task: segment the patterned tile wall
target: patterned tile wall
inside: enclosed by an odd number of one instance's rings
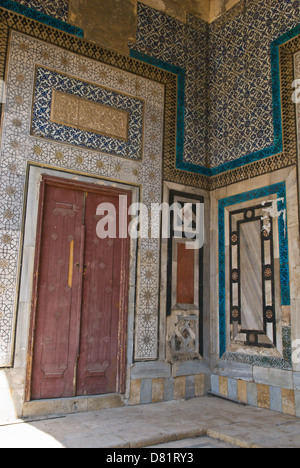
[[[191,170],[197,172],[197,166],[214,168],[249,155],[255,160],[259,151],[271,149],[271,154],[279,153],[271,148],[275,146],[278,129],[274,125],[274,115],[272,91],[271,52],[271,43],[300,23],[299,1],[289,0],[241,0],[236,6],[209,26],[194,17],[189,17],[186,25],[139,3],[137,42],[130,47],[143,53],[184,69],[186,74],[185,105],[185,125],[183,162],[196,165]]]
[[[7,72],[7,101],[5,105],[0,162],[1,183],[0,190],[0,366],[9,366],[13,347],[18,268],[20,257],[21,227],[22,222],[26,171],[28,161],[74,172],[87,174],[142,187],[142,202],[150,208],[151,203],[160,203],[162,186],[162,151],[164,104],[164,87],[161,83],[132,74],[101,62],[78,55],[32,37],[14,31],[11,35],[10,51]],[[68,141],[65,136],[57,141],[50,138],[43,117],[45,112],[49,112],[48,92],[42,92],[47,111],[35,115],[35,131],[41,128],[42,135],[32,134],[32,113],[34,97],[38,98],[42,85],[35,80],[37,67],[45,70],[54,69],[57,75],[52,78],[52,88],[58,78],[64,85],[64,91],[69,94],[84,97],[83,90],[97,93],[106,88],[114,97],[114,108],[118,108],[119,98],[130,113],[132,106],[138,106],[135,116],[135,125],[143,126],[143,154],[141,159],[116,156],[111,149],[95,151],[83,146],[78,146],[76,141]],[[160,246],[159,239],[140,239],[140,258],[138,276],[135,356],[137,360],[152,360],[157,358],[158,332],[159,266]],[[63,134],[67,129],[63,125],[60,130]],[[66,74],[75,78],[66,78]]]
[[[138,26],[136,42],[129,46],[141,53],[158,59],[162,61],[185,70],[184,127],[184,161],[206,166],[208,162],[206,158],[207,133],[207,82],[208,24],[195,17],[189,16],[186,25],[145,5],[138,3]]]
[[[53,17],[63,21],[67,21],[68,17],[69,0],[13,0],[16,2],[27,7],[34,9],[37,11]]]
[[[271,65],[271,43],[291,29],[299,25],[300,21],[299,1],[287,0],[241,0],[236,7],[211,25],[209,50],[210,62],[210,78],[209,82],[210,96],[210,117],[209,122],[210,132],[209,159],[213,168],[224,163],[267,148],[274,144],[274,132]]]

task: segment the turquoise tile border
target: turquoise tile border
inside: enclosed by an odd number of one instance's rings
[[[177,76],[177,121],[176,144],[176,166],[178,169],[178,164],[180,164],[183,159],[184,150],[185,120],[185,70],[179,67],[177,67],[168,63],[150,56],[139,52],[134,49],[130,49],[130,57],[159,68],[171,73]]]
[[[31,19],[37,21],[46,25],[76,36],[80,38],[84,38],[84,32],[81,28],[76,27],[57,19],[28,7],[20,4],[11,0],[0,0],[0,7],[7,9]]]
[[[283,151],[283,132],[281,106],[280,70],[279,51],[279,47],[300,34],[300,25],[299,25],[272,42],[270,51],[271,57],[272,90],[273,100],[273,113],[274,141],[273,145],[257,152],[246,155],[236,160],[221,165],[214,168],[210,168],[193,164],[184,161],[184,118],[185,114],[184,105],[185,84],[184,82],[185,70],[171,65],[148,55],[140,53],[132,48],[130,51],[130,56],[144,62],[174,73],[178,76],[178,97],[177,120],[176,168],[181,170],[198,174],[210,177],[238,168],[280,153]]]
[[[219,245],[219,326],[220,348],[220,358],[226,353],[226,276],[225,253],[225,208],[231,206],[241,203],[276,194],[278,198],[284,200],[278,202],[278,211],[287,210],[286,197],[286,184],[284,182],[265,187],[226,198],[219,201],[218,215]],[[291,302],[290,295],[289,257],[288,248],[288,232],[282,215],[279,219],[279,240],[280,262],[281,303],[284,306],[289,306]]]

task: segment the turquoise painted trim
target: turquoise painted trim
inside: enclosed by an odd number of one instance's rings
[[[27,18],[35,20],[46,25],[76,36],[80,38],[84,38],[84,31],[79,28],[45,14],[28,7],[20,4],[11,0],[0,0],[0,7],[14,12],[27,17]]]
[[[278,198],[283,200],[278,203],[278,211],[287,210],[286,195],[286,184],[283,182],[271,186],[265,187],[226,198],[219,201],[218,215],[219,217],[219,294],[219,326],[220,348],[220,358],[226,353],[226,276],[225,253],[225,208],[231,206],[248,201],[276,194]],[[288,242],[288,234],[286,225],[283,216],[279,216],[279,240],[280,262],[281,305],[288,306],[291,304],[290,289],[289,261]]]
[[[181,93],[181,99],[177,111],[178,120],[177,121],[177,138],[176,161],[176,168],[184,171],[191,172],[210,177],[238,168],[280,153],[283,151],[283,130],[281,108],[280,66],[279,53],[279,46],[296,37],[300,34],[300,25],[274,40],[271,44],[271,68],[272,80],[273,112],[274,144],[271,146],[257,152],[246,155],[236,160],[228,162],[213,168],[195,165],[184,161],[184,97]],[[184,72],[182,68],[175,67],[167,63],[136,51],[132,49],[129,53],[132,57],[144,62],[174,73],[178,75],[178,92],[184,93],[185,88],[181,86],[180,77]]]

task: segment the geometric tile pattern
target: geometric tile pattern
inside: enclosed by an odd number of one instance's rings
[[[295,107],[290,97],[290,83],[294,80],[293,55],[300,49],[299,30],[294,30],[282,36],[278,32],[279,39],[274,40],[274,49],[279,52],[281,79],[283,125],[284,153],[280,153],[255,162],[251,162],[251,157],[247,157],[243,163],[243,167],[230,167],[227,171],[211,177],[199,174],[197,169],[203,167],[191,165],[190,169],[180,170],[176,168],[176,161],[174,157],[176,150],[176,122],[175,117],[177,106],[175,97],[177,81],[177,76],[165,72],[155,64],[155,69],[143,62],[130,60],[113,52],[109,52],[95,45],[90,44],[76,37],[63,33],[66,23],[61,24],[65,26],[51,25],[61,30],[55,30],[31,21],[5,10],[1,10],[1,21],[0,26],[2,33],[0,38],[2,50],[7,50],[7,43],[8,27],[23,31],[36,37],[46,38],[56,44],[85,56],[104,61],[121,69],[129,69],[139,75],[153,78],[165,84],[166,94],[164,173],[165,180],[200,187],[204,189],[211,190],[225,186],[267,173],[296,163],[296,129],[294,124],[295,120]],[[5,69],[5,51],[0,57],[0,68],[2,77]],[[170,38],[167,46],[163,48],[162,58],[168,49],[173,50]],[[190,16],[188,20],[191,25],[198,24],[198,20]],[[150,54],[150,47],[147,49],[141,46],[143,53]],[[276,68],[279,77],[279,64]],[[163,32],[167,33],[167,26]],[[201,158],[202,147],[199,153]]]
[[[180,161],[177,154],[176,167],[180,169],[212,176],[211,184],[220,186],[223,179],[220,174],[282,152],[282,138],[281,115],[278,90],[279,82],[279,64],[273,44],[278,38],[299,25],[300,17],[298,2],[271,0],[263,3],[259,0],[243,0],[210,26],[190,16],[186,25],[139,3],[138,12],[138,27],[136,43],[131,44],[133,56],[137,51],[181,68],[185,73],[184,122],[184,136],[181,142],[177,139],[177,153],[179,145],[182,151]],[[280,29],[272,25],[283,24]],[[272,162],[267,160],[266,166]]]
[[[50,26],[80,37],[84,37],[84,33],[82,29],[67,23],[69,2],[68,0],[42,0],[44,1],[36,0],[1,0],[1,7],[17,13],[31,19]]]
[[[225,173],[210,178],[194,173],[176,169],[175,164],[176,90],[177,78],[164,70],[119,55],[65,33],[66,29],[56,24],[51,28],[1,8],[0,13],[0,75],[4,77],[8,45],[8,32],[13,29],[47,41],[44,45],[44,49],[50,48],[54,43],[59,51],[55,56],[47,56],[47,51],[40,49],[39,64],[48,68],[57,70],[55,63],[57,57],[64,62],[69,52],[75,52],[76,58],[70,64],[71,70],[67,70],[62,62],[58,68],[61,74],[70,74],[83,81],[91,81],[101,86],[106,86],[104,78],[93,75],[93,68],[84,69],[91,63],[104,64],[101,71],[107,66],[115,72],[131,78],[135,74],[136,80],[128,79],[126,84],[131,86],[129,94],[141,99],[139,91],[142,82],[161,83],[165,90],[165,103],[164,174],[165,179],[184,184],[209,189],[220,187],[275,170],[295,163],[296,149],[295,106],[291,99],[291,84],[294,78],[293,57],[300,49],[300,42],[294,31],[291,36],[285,35],[282,42],[278,43],[282,88],[283,131],[285,152]],[[144,196],[153,199],[157,198],[151,182],[155,174],[159,174],[157,154],[152,150],[148,158],[141,163],[137,161],[120,159],[104,153],[93,153],[82,148],[71,148],[59,142],[52,144],[50,149],[49,142],[38,139],[37,145],[33,137],[28,138],[30,130],[29,120],[24,123],[21,118],[22,99],[32,99],[29,90],[24,85],[24,68],[17,76],[13,76],[15,93],[11,95],[10,106],[16,105],[14,119],[11,114],[6,116],[9,123],[10,138],[4,141],[1,151],[1,199],[6,202],[1,204],[0,225],[0,239],[3,246],[18,246],[20,242],[20,230],[22,219],[20,207],[23,202],[26,166],[27,161],[23,155],[26,147],[26,156],[31,160],[70,170],[77,168],[82,172],[145,185]],[[141,295],[138,299],[143,306],[138,312],[136,353],[137,359],[153,359],[157,346],[157,309],[154,316],[148,312],[155,309],[151,301],[151,290]],[[14,299],[9,297],[10,274],[15,282],[18,262],[18,248],[5,249],[0,268],[3,295],[2,308],[0,315],[5,326],[2,330],[8,351],[7,363],[11,357],[9,350],[13,341],[12,329],[8,325],[14,322],[13,307]],[[185,64],[176,62],[175,47],[172,42],[178,46],[178,41],[171,37],[164,45],[164,37],[168,32],[166,27],[161,29],[159,58],[175,63],[185,71]],[[295,20],[295,2],[285,1],[275,4],[283,16],[290,15],[290,20],[284,23],[280,31],[275,31],[273,38],[278,38],[288,29]],[[155,241],[148,241],[142,245],[141,258],[145,265],[154,264],[158,257],[159,246],[155,245]],[[201,140],[207,147],[208,141],[202,127],[189,119],[190,130],[187,135],[185,127],[185,137],[191,144],[193,132],[202,132]],[[198,20],[190,16],[188,23],[194,30],[191,36],[198,30]],[[149,55],[152,47],[145,48],[140,41],[141,51]],[[125,86],[117,85],[114,89],[121,93],[125,93]],[[194,54],[190,62],[196,71],[197,62]],[[202,100],[198,99],[199,111],[206,98],[204,94]],[[176,19],[173,23],[173,33],[178,33]],[[153,148],[153,141],[148,141],[147,151]],[[11,304],[10,309],[4,311],[6,304]],[[18,66],[22,67],[23,54]],[[194,79],[199,79],[199,69]],[[204,159],[205,167],[210,162]],[[188,81],[184,88],[189,90]],[[201,87],[199,97],[205,88]],[[288,13],[287,6],[293,7]],[[156,124],[151,121],[152,129]],[[200,48],[203,56],[204,47]],[[205,74],[204,61],[202,70]],[[26,54],[25,50],[17,52]],[[80,69],[81,62],[85,67]],[[267,5],[274,4],[272,0]],[[289,339],[287,330],[287,344]],[[9,2],[4,0],[3,5]],[[202,26],[200,22],[199,32]]]
[[[138,99],[76,79],[41,67],[37,67],[36,72],[35,91],[32,121],[32,134],[40,137],[47,138],[64,143],[67,141],[71,144],[131,159],[141,159],[142,155],[144,102]],[[124,114],[129,116],[128,129],[128,136],[125,140],[111,137],[88,131],[82,128],[72,128],[68,124],[62,125],[53,121],[51,117],[51,110],[53,98],[53,91],[58,91],[66,93],[68,89],[68,96],[72,95],[84,99],[89,102],[99,103],[105,106],[106,112],[110,109],[120,110]],[[111,111],[109,114],[108,121],[102,116],[102,121],[109,129],[111,126]],[[119,80],[122,85],[123,81],[120,76]],[[81,110],[81,118],[84,116]]]
[[[276,324],[275,291],[274,236],[273,219],[268,212],[268,208],[273,207],[271,203],[244,208],[230,212],[230,232],[229,236],[230,248],[230,274],[229,278],[230,284],[230,325],[232,349],[237,350],[239,346],[275,348],[277,343]]]
[[[182,92],[184,119],[184,131],[182,137],[184,141],[179,143],[184,151],[184,161],[204,166],[208,164],[206,153],[207,141],[206,129],[207,109],[207,41],[208,23],[189,15],[187,25],[173,18],[143,4],[138,3],[138,24],[136,42],[129,45],[131,49],[155,58],[185,71],[185,88]],[[183,131],[182,125],[180,131]]]
[[[230,11],[221,18],[212,23],[210,27],[210,103],[209,126],[211,130],[209,137],[209,158],[212,168],[250,154],[255,158],[255,153],[273,146],[277,142],[273,139],[278,136],[278,130],[274,127],[276,122],[280,119],[280,110],[273,109],[273,99],[271,67],[271,42],[300,24],[299,2],[287,0],[280,1],[272,0],[265,2],[258,0],[245,0],[240,2]]]
[[[0,366],[9,366],[11,361],[14,333],[13,327],[16,313],[22,220],[24,213],[24,192],[27,166],[29,161],[74,172],[141,186],[142,202],[150,209],[151,203],[161,203],[162,171],[162,150],[165,89],[163,84],[128,72],[92,59],[70,52],[51,44],[12,30],[7,69],[7,99],[3,121],[2,145],[0,159],[1,186],[0,191],[0,341]],[[103,88],[105,92],[101,98],[113,99],[121,108],[125,107],[132,113],[131,117],[140,130],[143,126],[143,150],[142,159],[137,160],[118,156],[112,151],[93,150],[77,145],[76,141],[68,140],[65,135],[65,127],[56,129],[57,135],[62,132],[61,141],[44,138],[47,132],[40,136],[31,135],[31,122],[34,99],[39,99],[40,83],[35,81],[37,63],[45,79],[45,70],[56,70],[47,74],[42,94],[44,99],[43,116],[49,111],[49,79],[55,87],[58,82],[62,86],[59,89],[67,93],[74,93],[74,83],[79,94],[84,90],[99,98]],[[135,356],[137,360],[152,360],[157,358],[158,328],[159,268],[160,244],[158,240],[141,239],[139,246],[140,258],[138,274]],[[44,126],[35,125],[35,131]]]
[[[177,400],[190,399],[205,395],[206,386],[209,386],[208,379],[208,375],[200,374],[195,376],[168,378],[157,378],[155,379],[147,378],[136,380],[132,380],[130,386],[130,394],[129,405],[133,406],[134,405],[158,403]]]
[[[37,11],[53,17],[66,22],[68,18],[69,0],[42,0],[44,1],[36,0],[13,0],[20,4],[33,9]]]

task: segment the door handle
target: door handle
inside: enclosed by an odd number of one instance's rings
[[[72,288],[73,282],[73,270],[74,252],[74,241],[73,239],[70,243],[70,249],[69,262],[68,279],[68,285],[71,289]]]

